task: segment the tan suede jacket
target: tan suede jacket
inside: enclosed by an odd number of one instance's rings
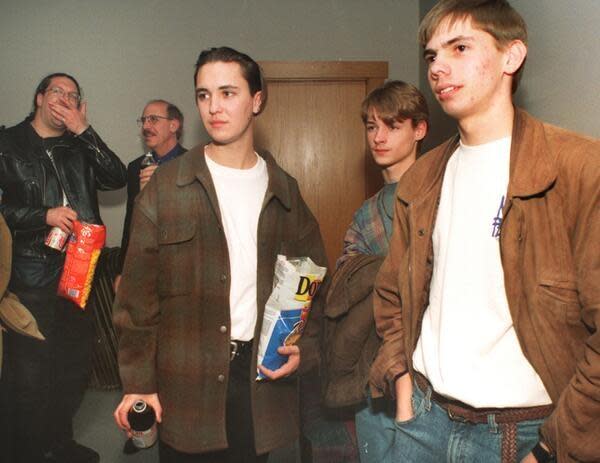
[[[524,354],[540,376],[555,406],[555,410],[542,427],[543,439],[556,451],[559,462],[600,460],[600,142],[544,123],[517,109],[512,136],[509,183],[499,243],[509,306],[517,336]],[[455,150],[459,138],[454,138],[422,157],[405,175],[398,189],[393,234],[387,259],[382,266],[376,282],[374,302],[376,326],[384,341],[371,371],[371,386],[375,392],[392,394],[395,377],[407,371],[412,372],[412,356],[420,334],[423,315],[428,305],[433,262],[432,236],[447,161]]]

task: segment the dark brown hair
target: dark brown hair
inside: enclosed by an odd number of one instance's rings
[[[196,81],[199,70],[205,64],[213,62],[234,62],[240,65],[242,75],[249,85],[250,93],[253,97],[259,90],[261,93],[261,103],[259,111],[256,115],[260,114],[265,108],[267,100],[267,89],[262,70],[258,64],[249,56],[229,47],[222,47],[214,48],[215,47],[201,51],[195,66],[194,81],[194,85],[196,85]]]

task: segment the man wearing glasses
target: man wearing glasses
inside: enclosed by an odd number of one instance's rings
[[[115,280],[115,290],[119,285],[124,261],[129,242],[131,220],[135,198],[147,183],[158,166],[177,157],[187,151],[179,143],[183,129],[184,116],[177,106],[164,100],[156,99],[147,103],[141,116],[137,121],[141,129],[141,135],[148,152],[134,160],[127,166],[127,206],[123,229],[119,267],[119,273]]]
[[[57,287],[64,263],[64,253],[45,244],[50,231],[67,235],[71,232],[74,220],[101,224],[96,190],[113,190],[126,186],[126,170],[119,158],[108,148],[89,124],[86,117],[86,102],[82,103],[80,86],[74,78],[62,72],[46,76],[37,87],[33,100],[33,111],[22,123],[0,132],[0,188],[3,192],[0,209],[10,229],[13,239],[12,273],[9,288],[33,314],[46,340],[40,341],[8,333],[4,336],[5,361],[0,384],[0,436],[5,440],[0,451],[0,460],[16,463],[59,462],[79,463],[98,462],[100,458],[96,452],[73,441],[72,419],[80,403],[88,381],[94,333],[92,316],[67,300],[57,296]]]

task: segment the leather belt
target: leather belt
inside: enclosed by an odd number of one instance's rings
[[[424,392],[431,388],[431,400],[439,405],[446,410],[450,419],[461,422],[478,423],[488,423],[488,415],[494,415],[495,422],[498,424],[515,423],[523,421],[539,419],[545,418],[552,413],[554,406],[550,405],[519,408],[476,408],[468,405],[460,401],[447,398],[435,392],[427,378],[415,370],[415,381],[419,388]]]
[[[253,340],[247,341],[234,340],[230,340],[230,361],[234,360],[234,358],[251,354],[253,344]]]

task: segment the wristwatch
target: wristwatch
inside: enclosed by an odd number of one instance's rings
[[[533,448],[531,452],[536,459],[538,463],[552,463],[554,460],[554,455],[543,447],[539,441]]]

